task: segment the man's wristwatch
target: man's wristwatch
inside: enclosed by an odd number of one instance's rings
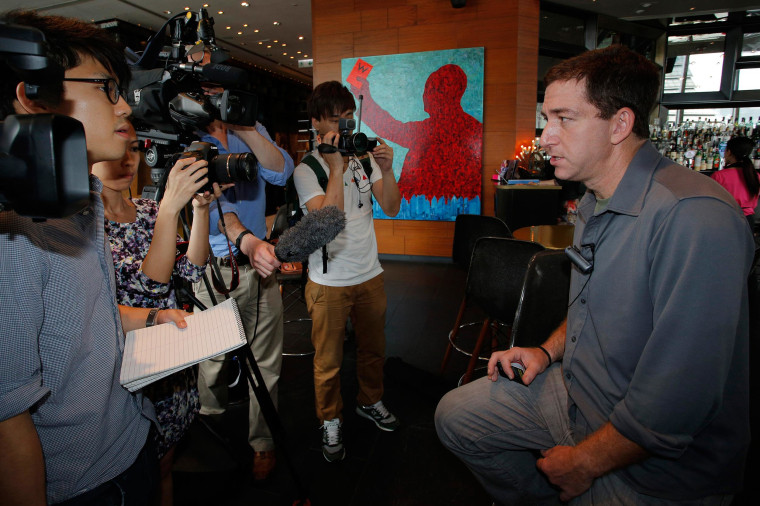
[[[241,232],[237,238],[236,237],[235,244],[236,247],[240,252],[241,248],[241,243],[242,239],[245,235],[250,234],[255,236],[252,231],[251,231],[247,229],[242,232]]]
[[[156,325],[158,312],[161,311],[157,308],[152,308],[154,309],[151,309],[147,316],[146,321],[145,327],[151,327],[155,325]]]

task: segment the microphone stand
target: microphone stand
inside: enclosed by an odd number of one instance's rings
[[[311,506],[306,487],[299,477],[289,453],[285,430],[275,406],[269,393],[263,377],[248,343],[237,349],[242,350],[248,366],[241,364],[241,368],[259,404],[265,421],[270,430],[275,445],[281,448],[285,463],[295,483],[298,498],[293,502],[293,506],[301,505],[306,506]],[[201,310],[208,309],[192,292],[182,285],[181,291]],[[215,306],[216,301],[205,272],[203,276],[206,288]],[[185,215],[181,213],[183,227],[186,235],[189,239],[189,231]]]

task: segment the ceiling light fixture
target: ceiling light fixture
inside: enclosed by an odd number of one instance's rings
[[[229,30],[231,29],[231,26],[226,26],[226,29]]]
[[[304,40],[304,35],[303,37],[302,35],[297,38],[300,40]]]
[[[220,15],[224,14],[224,12],[220,10],[219,12],[218,10],[218,14]]]
[[[280,26],[281,23],[278,21],[274,21],[273,24],[275,26]]]
[[[259,29],[254,29],[254,33],[258,33],[259,31]]]
[[[173,12],[169,10],[165,10],[164,13],[168,15],[171,15],[172,13]]]
[[[246,23],[242,25],[244,26],[242,27],[248,27],[248,24]]]
[[[242,35],[244,33],[242,31],[238,31],[237,33],[238,35]]]
[[[288,45],[286,43],[282,43],[282,47],[286,47]]]
[[[241,6],[244,7],[249,7],[249,2],[243,1],[242,3],[241,1]]]
[[[189,8],[191,7],[188,6],[184,7],[185,12],[186,11],[188,11],[191,9]]]

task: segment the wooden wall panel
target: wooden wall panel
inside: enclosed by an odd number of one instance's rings
[[[314,73],[314,86],[331,79],[340,80],[340,60],[344,58],[474,47],[485,47],[484,130],[482,188],[482,214],[493,215],[493,184],[490,178],[503,159],[512,158],[519,144],[531,141],[535,128],[535,113],[539,11],[539,0],[470,0],[464,8],[453,9],[449,0],[385,0],[381,2],[367,2],[363,0],[312,0]],[[453,222],[439,222],[392,220],[375,220],[379,252],[410,255],[450,256],[454,226]]]
[[[413,25],[417,23],[417,7],[414,5],[406,5],[402,6],[388,8],[388,28],[394,28]]]

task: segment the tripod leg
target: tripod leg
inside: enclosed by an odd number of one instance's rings
[[[295,483],[300,503],[305,505],[310,504],[306,487],[300,479],[290,457],[284,428],[267,388],[255,358],[248,345],[242,346],[248,366],[241,367],[260,406],[265,421],[269,428],[276,446],[281,447],[286,465]],[[194,295],[185,290],[186,294],[200,310],[205,310],[206,306],[199,301]]]

